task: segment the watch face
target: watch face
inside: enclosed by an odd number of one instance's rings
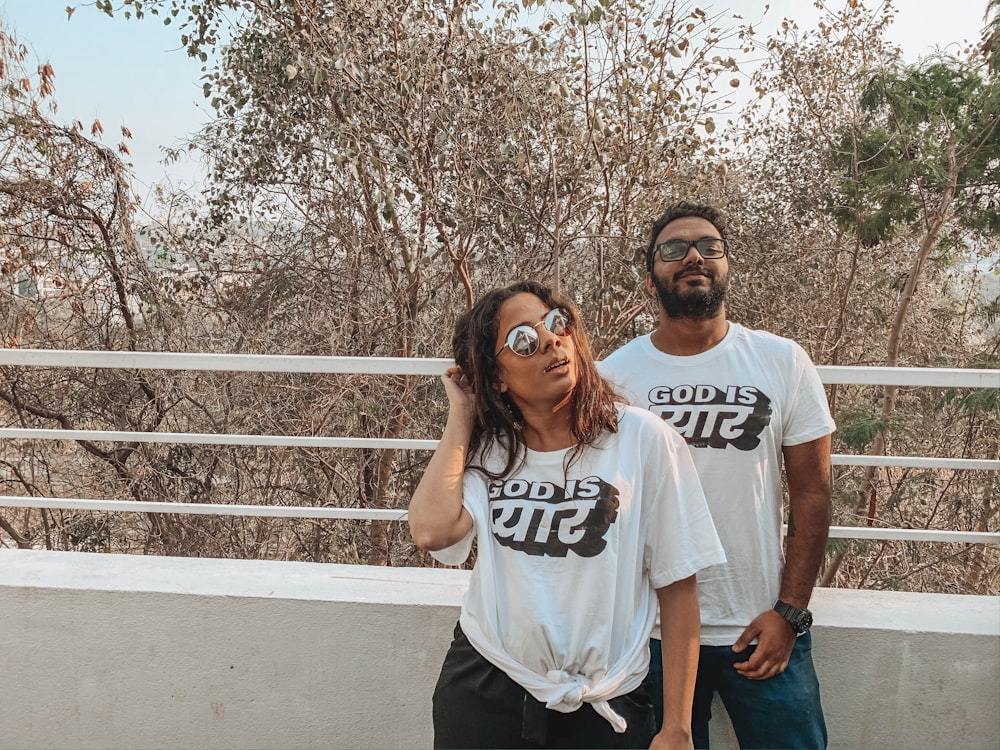
[[[804,634],[813,625],[813,618],[812,613],[808,610],[804,610],[798,618],[796,623],[794,623],[794,628],[797,634]]]

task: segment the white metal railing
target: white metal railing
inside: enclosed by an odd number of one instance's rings
[[[129,369],[330,374],[334,373],[439,376],[452,362],[445,358],[340,357],[147,352],[10,349],[0,349],[0,365]],[[436,440],[304,436],[6,428],[0,428],[0,438],[23,440],[86,440],[251,446],[433,450]],[[205,504],[17,496],[0,496],[0,507],[53,508],[123,512],[203,514],[334,519],[405,520],[406,510],[314,507]],[[825,384],[859,384],[970,388],[1000,388],[1000,371],[983,369],[830,366],[818,366],[820,376]],[[857,527],[831,527],[830,537],[980,543],[1000,543],[1000,533]],[[1000,460],[904,456],[832,455],[833,465],[910,467],[939,469],[1000,471]]]

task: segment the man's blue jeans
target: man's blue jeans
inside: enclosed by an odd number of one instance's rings
[[[820,700],[819,687],[811,655],[811,635],[807,633],[797,639],[785,672],[766,680],[749,680],[738,673],[732,665],[747,660],[756,647],[751,646],[741,653],[734,653],[729,646],[701,646],[696,687],[692,715],[692,733],[695,748],[709,749],[709,725],[713,695],[718,692],[728,713],[741,748],[798,749],[824,750],[827,746],[827,733]],[[660,640],[650,641],[651,659],[648,683],[653,692],[658,728],[662,723],[662,666]]]

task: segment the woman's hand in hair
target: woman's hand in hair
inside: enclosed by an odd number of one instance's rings
[[[449,401],[450,408],[453,412],[457,410],[467,416],[471,417],[472,403],[472,391],[471,384],[461,367],[456,366],[450,368],[441,376]]]

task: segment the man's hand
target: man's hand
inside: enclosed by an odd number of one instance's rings
[[[742,653],[755,638],[759,641],[756,649],[747,661],[736,663],[734,668],[742,675],[753,680],[765,680],[783,672],[786,668],[796,640],[796,635],[790,624],[774,610],[768,610],[757,616],[747,627],[732,647],[733,652]]]

